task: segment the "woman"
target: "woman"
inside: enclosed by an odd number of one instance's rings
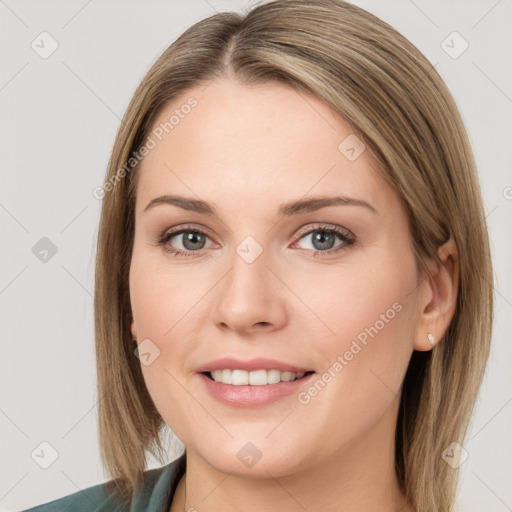
[[[101,455],[113,480],[30,510],[292,511],[303,510],[451,511],[465,434],[487,361],[492,325],[492,272],[487,233],[474,160],[463,123],[448,89],[425,57],[393,28],[364,10],[338,0],[279,0],[256,7],[245,16],[223,12],[193,25],[160,56],[136,91],[117,134],[104,186],[96,268],[95,305]],[[186,447],[182,457],[162,468],[145,472],[147,451],[165,460],[160,436],[167,425]]]

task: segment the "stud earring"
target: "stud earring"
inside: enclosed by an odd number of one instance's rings
[[[427,337],[431,345],[434,345],[434,338],[433,334],[429,333],[428,333]]]

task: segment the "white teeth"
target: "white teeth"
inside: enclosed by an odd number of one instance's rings
[[[256,370],[258,371],[245,372],[243,373],[248,373],[249,383],[251,385],[265,385],[268,383],[267,379],[267,371],[265,370]]]
[[[270,370],[268,371],[267,372],[267,383],[270,384],[275,384],[280,382],[281,380],[281,372],[278,370]]]
[[[236,369],[234,370],[226,369],[222,370],[218,369],[211,372],[212,379],[225,384],[238,385],[251,385],[258,386],[270,384],[275,384],[281,382],[289,382],[303,377],[306,372],[295,373],[286,371],[285,373],[278,370],[263,370],[248,371]]]
[[[249,372],[241,370],[232,370],[231,379],[231,384],[234,385],[248,385],[249,383]],[[224,369],[223,372],[225,371]]]
[[[232,374],[231,370],[220,370],[219,380],[220,379],[222,379],[222,382],[224,382],[228,384],[231,384],[232,380]]]

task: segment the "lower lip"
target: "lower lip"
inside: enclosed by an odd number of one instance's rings
[[[259,386],[249,385],[234,385],[226,384],[214,381],[204,374],[198,374],[212,397],[222,403],[231,406],[243,408],[253,408],[268,405],[292,394],[297,393],[303,387],[308,384],[316,373],[312,373],[293,381]]]

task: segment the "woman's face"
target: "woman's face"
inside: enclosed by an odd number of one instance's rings
[[[332,456],[364,458],[384,445],[392,447],[401,386],[412,351],[421,305],[422,285],[418,282],[407,218],[395,192],[380,175],[375,160],[353,134],[350,126],[318,99],[277,83],[247,87],[226,79],[218,79],[207,86],[194,87],[166,107],[155,124],[138,180],[135,237],[129,280],[133,318],[132,331],[138,340],[143,374],[149,393],[168,426],[192,452],[221,471],[255,476],[284,475],[323,463]],[[285,370],[306,374],[291,383]],[[203,373],[207,369],[216,370],[217,383]],[[345,198],[327,205],[328,200],[338,196]],[[180,200],[153,200],[167,196]]]

